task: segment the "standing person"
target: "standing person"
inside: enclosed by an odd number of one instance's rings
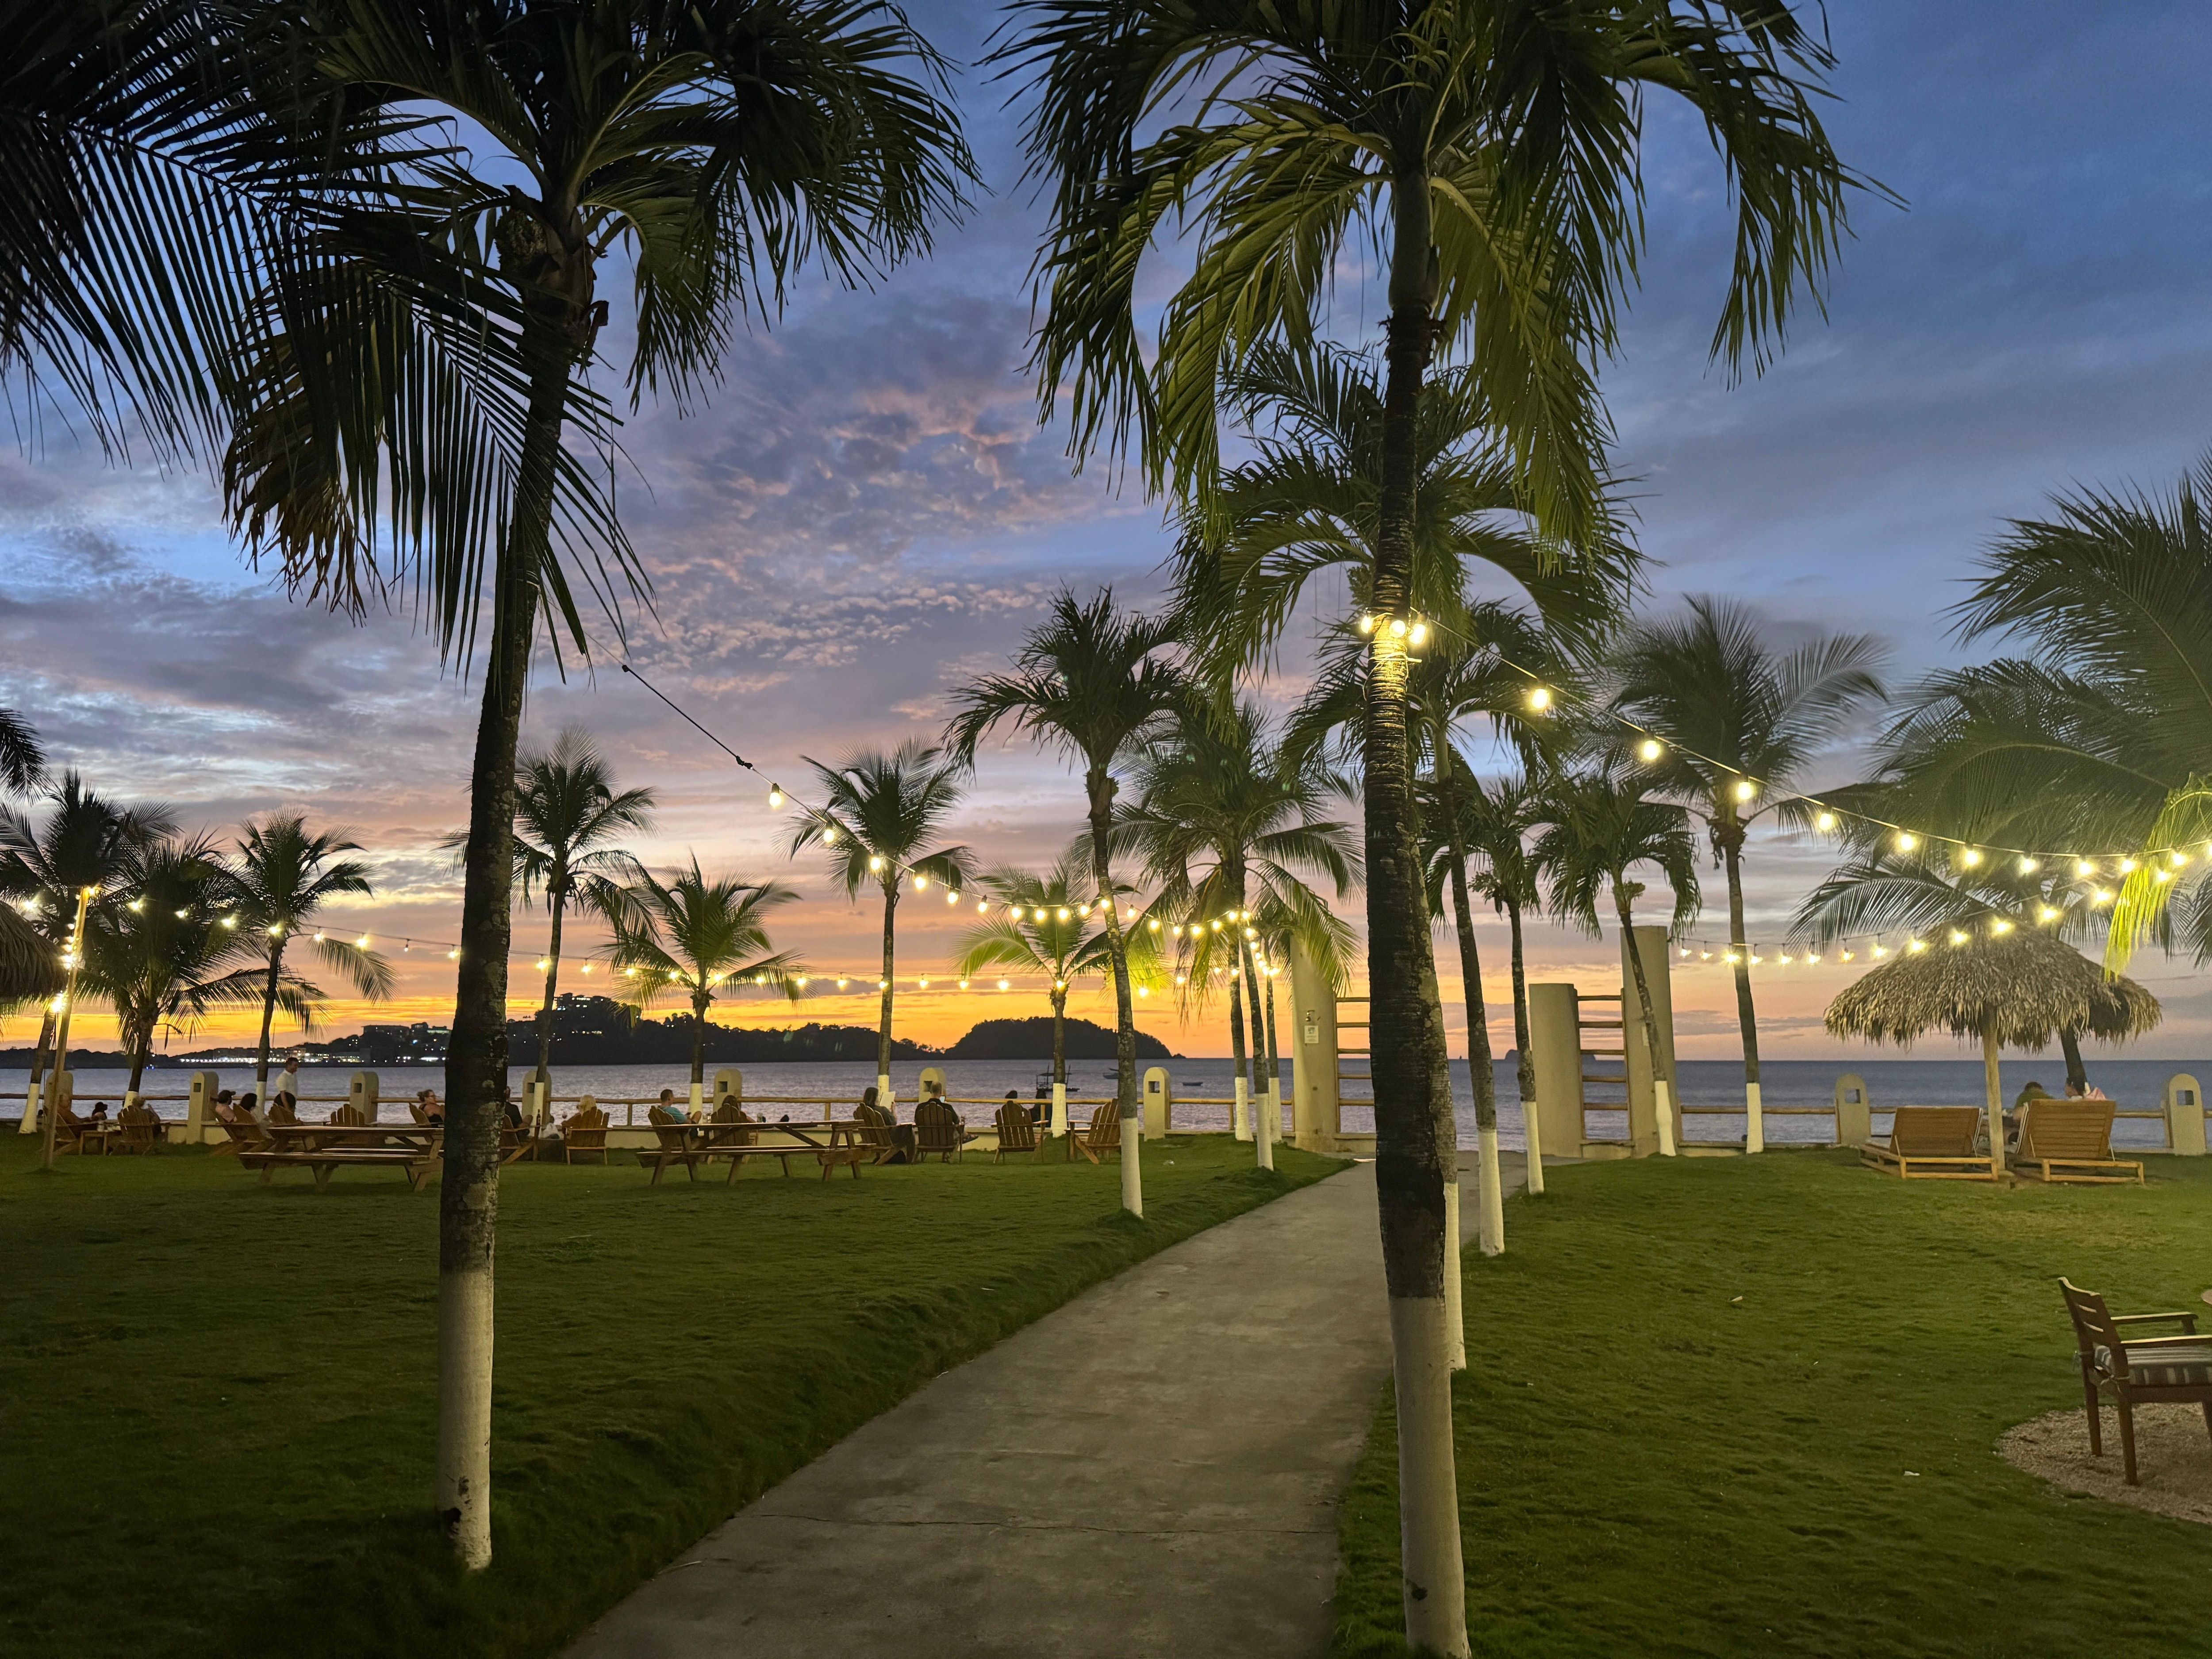
[[[291,1051],[285,1057],[284,1068],[274,1083],[273,1092],[275,1097],[292,1096],[296,1098],[299,1085],[298,1073],[299,1055],[297,1051]]]

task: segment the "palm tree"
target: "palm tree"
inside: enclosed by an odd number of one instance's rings
[[[1065,589],[1055,597],[1050,618],[1027,634],[1012,675],[987,675],[959,694],[957,711],[947,729],[946,748],[963,764],[970,765],[983,736],[1003,720],[1057,748],[1083,768],[1095,898],[1103,902],[1116,1001],[1117,1104],[1121,1127],[1121,1195],[1125,1209],[1142,1216],[1133,988],[1110,865],[1112,816],[1118,785],[1110,769],[1188,702],[1183,676],[1163,655],[1175,635],[1167,618],[1148,618],[1116,609],[1109,589],[1103,588],[1085,605]]]
[[[189,1033],[216,1006],[251,1006],[262,1000],[265,980],[239,902],[242,896],[234,874],[210,839],[164,840],[134,847],[121,876],[121,890],[131,895],[127,901],[98,906],[88,914],[80,993],[104,997],[115,1007],[120,1037],[131,1066],[125,1100],[136,1100],[156,1032],[166,1025]],[[276,981],[274,995],[305,1029],[310,1026],[319,992],[293,976]]]
[[[1671,92],[1705,119],[1739,205],[1735,267],[1714,346],[1719,356],[1762,362],[1801,289],[1819,281],[1843,228],[1848,175],[1830,149],[1813,100],[1831,56],[1786,9],[1671,0],[1528,15],[1449,0],[1376,7],[1301,0],[1192,6],[1182,0],[1024,0],[997,59],[1036,87],[1027,147],[1055,191],[1053,222],[1037,265],[1046,313],[1034,355],[1042,410],[1069,414],[1077,453],[1135,434],[1150,482],[1196,498],[1214,488],[1221,379],[1263,340],[1304,345],[1319,328],[1354,240],[1387,275],[1386,372],[1376,561],[1368,604],[1385,619],[1366,737],[1369,937],[1378,1083],[1378,1183],[1390,1294],[1426,1305],[1402,1332],[1429,1352],[1400,1356],[1401,1447],[1408,1640],[1454,1656],[1468,1651],[1443,1364],[1442,1195],[1450,1100],[1420,888],[1403,684],[1386,624],[1412,619],[1413,431],[1432,356],[1463,339],[1540,523],[1573,543],[1596,517],[1603,423],[1590,361],[1612,348],[1618,304],[1637,270],[1645,220],[1640,143],[1645,96]],[[1189,275],[1168,301],[1153,352],[1136,337],[1138,276],[1146,252],[1170,220],[1188,224]]]
[[[792,852],[818,843],[827,846],[832,876],[852,898],[872,880],[884,895],[877,1083],[879,1101],[888,1109],[893,1099],[890,1074],[895,986],[895,920],[903,882],[910,879],[916,894],[925,892],[933,880],[953,899],[965,878],[969,849],[958,846],[924,850],[937,836],[964,793],[958,765],[937,748],[911,740],[893,752],[857,750],[833,767],[808,758],[825,796],[825,805],[796,818]]]
[[[1688,804],[1703,823],[1727,882],[1732,955],[1747,1093],[1747,1152],[1763,1150],[1759,1050],[1742,889],[1741,860],[1748,828],[1768,811],[1784,811],[1803,820],[1787,796],[1814,758],[1862,708],[1884,696],[1876,672],[1886,653],[1875,639],[1864,635],[1825,635],[1782,654],[1768,647],[1748,610],[1724,599],[1692,595],[1680,617],[1639,624],[1624,640],[1611,664],[1613,711],[1657,735],[1640,741],[1636,751],[1662,791]]]
[[[441,1203],[441,1425],[438,1503],[459,1556],[471,1571],[489,1563],[491,1251],[506,1045],[518,737],[538,614],[556,617],[575,650],[589,654],[576,590],[589,589],[609,609],[644,580],[616,516],[605,467],[578,450],[611,448],[615,414],[588,382],[608,314],[599,266],[621,246],[635,279],[631,400],[666,391],[682,408],[706,388],[735,325],[775,313],[790,279],[810,265],[857,283],[922,250],[971,172],[933,53],[889,4],[760,6],[744,0],[501,0],[467,7],[336,0],[277,38],[289,56],[264,66],[260,83],[281,105],[282,150],[327,221],[275,264],[236,390],[225,483],[234,522],[250,550],[275,556],[293,586],[342,606],[411,580],[444,648],[469,655],[487,608],[482,708],[473,760]],[[426,118],[447,121],[464,141],[426,143]]]
[[[1553,910],[1577,922],[1591,935],[1600,936],[1599,904],[1609,891],[1635,988],[1655,1096],[1662,1151],[1672,1156],[1675,1147],[1673,1113],[1674,1080],[1660,1037],[1641,950],[1636,945],[1632,905],[1647,888],[1628,874],[1638,865],[1654,865],[1668,882],[1674,899],[1670,927],[1677,932],[1694,919],[1700,906],[1693,845],[1685,810],[1650,798],[1647,780],[1616,769],[1554,775],[1544,787],[1546,819],[1533,844],[1532,860],[1547,878]]]
[[[1085,866],[1071,855],[1062,857],[1043,878],[1007,866],[982,876],[980,887],[992,902],[1005,908],[975,925],[963,938],[956,972],[965,979],[990,966],[1007,965],[1046,975],[1052,985],[1054,1133],[1066,1129],[1065,1019],[1069,990],[1077,975],[1111,971],[1106,918],[1113,905],[1093,907],[1083,896]]]
[[[696,1106],[704,1081],[703,1055],[706,1015],[721,986],[769,985],[795,1001],[805,981],[803,966],[792,953],[775,951],[767,926],[769,912],[799,897],[795,892],[774,882],[750,884],[730,878],[708,881],[695,858],[665,884],[646,872],[625,890],[626,902],[611,913],[614,935],[609,955],[615,969],[633,981],[633,1005],[642,1009],[670,990],[687,996],[693,1013],[690,1081]]]
[[[541,1105],[550,1089],[550,1058],[566,910],[578,899],[604,914],[619,907],[623,888],[646,873],[633,854],[612,842],[627,832],[642,832],[650,827],[655,802],[651,788],[614,790],[611,769],[584,728],[572,726],[561,731],[550,751],[526,753],[518,758],[515,795],[515,880],[525,904],[532,901],[533,886],[542,891],[550,920],[543,1000],[537,1020],[537,1063],[533,1081]]]
[[[28,793],[46,781],[46,756],[33,727],[15,709],[0,707],[0,793]]]
[[[301,814],[279,814],[246,825],[230,871],[234,913],[246,947],[266,957],[255,1072],[257,1095],[266,1100],[272,1022],[284,987],[283,954],[295,937],[311,927],[315,914],[339,894],[371,895],[374,890],[366,864],[336,855],[360,849],[343,830],[328,830],[310,836]],[[380,1001],[389,995],[395,981],[389,962],[362,945],[316,932],[312,939],[323,963],[345,975],[362,998]]]
[[[155,803],[130,808],[108,801],[86,787],[81,775],[71,769],[48,792],[52,808],[40,823],[0,805],[0,891],[41,939],[48,958],[67,948],[82,890],[105,894],[122,882],[136,850],[177,833],[172,809]],[[59,1017],[50,1008],[42,1021],[27,1100],[36,1103],[56,1038]],[[22,1133],[32,1133],[36,1127],[34,1106],[26,1106]],[[58,1063],[66,1070],[65,1054]]]
[[[1323,772],[1293,758],[1256,705],[1241,702],[1222,714],[1196,703],[1183,708],[1170,729],[1138,751],[1132,771],[1135,799],[1114,814],[1114,849],[1135,854],[1146,875],[1160,884],[1154,913],[1191,917],[1192,970],[1187,977],[1187,1003],[1202,1006],[1217,971],[1227,978],[1239,1122],[1246,1118],[1246,988],[1255,1034],[1262,1017],[1256,909],[1306,935],[1319,954],[1326,951],[1328,907],[1297,872],[1324,877],[1340,898],[1359,875],[1359,854],[1350,826],[1326,816],[1325,804],[1335,791]],[[1251,1094],[1267,1095],[1264,1037],[1251,1043]],[[1262,1164],[1273,1166],[1265,1133],[1255,1133]]]

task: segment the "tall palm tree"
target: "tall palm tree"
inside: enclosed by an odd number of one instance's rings
[[[803,964],[790,952],[775,951],[768,929],[769,913],[799,896],[779,884],[705,878],[696,857],[665,883],[646,872],[626,890],[626,902],[610,912],[614,931],[609,955],[615,970],[632,981],[632,1001],[641,1009],[671,991],[688,998],[693,1016],[690,1080],[696,1097],[704,1081],[703,1053],[707,1012],[723,986],[769,985],[795,1001],[804,981]]]
[[[374,890],[366,863],[337,855],[361,849],[344,830],[327,830],[310,835],[302,815],[282,813],[245,825],[230,871],[234,912],[246,950],[266,957],[255,1072],[257,1095],[266,1100],[272,1022],[286,985],[283,955],[296,935],[311,929],[315,915],[331,898],[342,894],[371,895]],[[390,963],[379,954],[356,942],[314,932],[312,941],[321,961],[346,977],[359,995],[372,1001],[388,998],[395,981]]]
[[[134,846],[120,878],[128,900],[97,906],[88,914],[80,994],[101,996],[113,1006],[131,1069],[127,1098],[137,1097],[155,1034],[166,1025],[189,1032],[217,1006],[251,1006],[261,1000],[265,982],[252,937],[243,921],[236,877],[210,839],[165,840]],[[319,993],[295,977],[277,981],[276,996],[305,1030],[311,1024]]]
[[[808,267],[857,283],[922,250],[972,169],[943,89],[942,63],[890,4],[742,0],[499,0],[469,5],[333,0],[276,37],[288,55],[264,67],[283,144],[327,221],[273,266],[251,358],[238,373],[225,489],[237,531],[298,589],[343,606],[411,580],[443,647],[468,655],[485,626],[483,685],[471,791],[441,1204],[441,1423],[438,1507],[468,1568],[488,1564],[491,1283],[500,1108],[505,1091],[517,743],[540,612],[587,655],[578,588],[609,606],[643,585],[593,452],[611,449],[615,414],[588,382],[610,309],[598,291],[601,262],[621,248],[635,281],[631,400],[665,392],[683,408],[705,390],[736,325],[775,315],[790,281]],[[467,137],[433,143],[434,119]]]
[[[1035,356],[1042,408],[1070,414],[1075,449],[1126,441],[1132,424],[1152,482],[1200,495],[1214,485],[1220,379],[1263,339],[1302,345],[1316,331],[1352,240],[1387,274],[1385,421],[1372,609],[1389,622],[1410,621],[1413,433],[1423,380],[1436,351],[1467,339],[1499,429],[1547,529],[1575,541],[1595,516],[1603,426],[1590,361],[1612,348],[1618,302],[1637,271],[1644,226],[1641,135],[1645,97],[1672,93],[1705,121],[1739,206],[1735,266],[1714,346],[1720,356],[1762,361],[1802,289],[1820,280],[1842,229],[1849,176],[1832,152],[1814,102],[1830,53],[1784,7],[1678,0],[1528,13],[1450,0],[1372,5],[1309,0],[1193,6],[1182,0],[1023,0],[998,61],[1036,83],[1028,149],[1056,193],[1038,279],[1048,301]],[[1444,1385],[1443,1189],[1450,1098],[1419,881],[1401,675],[1387,632],[1380,645],[1366,748],[1370,983],[1378,1060],[1378,1182],[1389,1286],[1426,1358],[1400,1354],[1401,1472],[1410,1523],[1406,1565],[1407,1638],[1453,1656],[1468,1651]],[[1139,270],[1166,222],[1190,223],[1190,274],[1167,301],[1155,350],[1143,351],[1135,332]]]
[[[895,989],[895,921],[903,883],[910,881],[916,894],[925,893],[933,881],[952,899],[966,877],[969,849],[961,846],[930,848],[964,793],[960,765],[937,748],[911,740],[893,751],[856,750],[833,766],[808,758],[825,796],[823,807],[797,817],[792,845],[793,854],[811,844],[827,845],[831,873],[851,898],[872,881],[882,890],[883,910],[877,1084],[879,1101],[888,1109],[893,1099],[890,1074]]]
[[[1613,709],[1660,736],[1639,741],[1635,752],[1663,792],[1686,803],[1702,821],[1727,882],[1730,936],[1747,1095],[1747,1151],[1763,1150],[1759,1048],[1741,878],[1742,852],[1751,824],[1771,811],[1803,817],[1789,796],[1808,766],[1850,720],[1884,695],[1876,673],[1886,653],[1877,640],[1864,635],[1824,635],[1784,654],[1766,646],[1753,613],[1729,599],[1692,595],[1680,617],[1639,623],[1624,639],[1611,663]]]
[[[1079,864],[1073,854],[1062,857],[1043,878],[1007,866],[981,876],[980,888],[1000,909],[973,926],[963,939],[956,971],[964,978],[995,964],[1034,970],[1050,978],[1053,1018],[1053,1078],[1055,1093],[1056,1133],[1065,1124],[1066,1054],[1065,1028],[1066,1002],[1073,982],[1080,974],[1111,972],[1106,915],[1113,906],[1093,907],[1085,897],[1089,884],[1087,860]]]
[[[946,748],[963,764],[971,764],[982,738],[1002,720],[1061,751],[1083,768],[1094,898],[1103,901],[1116,1004],[1117,1104],[1121,1127],[1121,1197],[1126,1210],[1142,1215],[1139,1108],[1136,1084],[1133,986],[1111,866],[1111,823],[1118,786],[1111,769],[1187,702],[1189,693],[1183,677],[1165,654],[1175,635],[1170,621],[1121,611],[1108,589],[1102,587],[1087,604],[1064,590],[1054,598],[1050,617],[1027,634],[1011,674],[985,676],[963,691],[947,730]]]
[[[1135,854],[1146,876],[1160,884],[1154,913],[1190,918],[1194,939],[1186,1002],[1201,1006],[1218,972],[1226,978],[1239,1108],[1246,1102],[1246,991],[1255,1030],[1261,1017],[1262,972],[1254,947],[1261,937],[1255,912],[1262,910],[1307,936],[1317,953],[1326,951],[1328,907],[1298,872],[1327,879],[1340,898],[1358,877],[1360,855],[1351,827],[1326,815],[1334,785],[1318,768],[1297,762],[1256,705],[1246,701],[1223,711],[1194,703],[1182,709],[1170,729],[1137,752],[1132,769],[1134,798],[1114,814],[1114,848]],[[1265,1038],[1251,1043],[1250,1091],[1264,1095]],[[1267,1158],[1266,1136],[1255,1135]]]
[[[40,822],[0,805],[0,891],[42,940],[49,961],[68,945],[82,890],[106,893],[120,885],[136,851],[178,830],[172,810],[160,803],[126,807],[97,795],[72,769],[48,791],[52,807]],[[27,1099],[37,1101],[55,1040],[58,1017],[49,1008],[42,1022]],[[23,1133],[35,1128],[35,1110],[26,1107]]]
[[[543,999],[537,1019],[537,1063],[533,1080],[541,1100],[550,1091],[550,1062],[566,913],[572,902],[580,901],[605,915],[620,907],[623,890],[646,872],[635,856],[615,842],[625,834],[649,829],[655,803],[651,788],[614,789],[611,768],[582,726],[562,729],[550,750],[524,754],[518,758],[515,795],[515,880],[524,903],[532,902],[533,887],[541,891],[550,918]]]
[[[1669,883],[1674,902],[1670,927],[1677,932],[1695,919],[1699,905],[1694,848],[1685,809],[1650,798],[1649,780],[1619,770],[1599,769],[1553,776],[1543,788],[1547,817],[1533,844],[1532,859],[1547,879],[1551,908],[1594,936],[1600,935],[1599,905],[1608,896],[1619,926],[1637,997],[1664,1152],[1674,1152],[1674,1080],[1660,1037],[1641,950],[1635,945],[1633,904],[1648,889],[1628,873],[1640,865],[1653,865]]]

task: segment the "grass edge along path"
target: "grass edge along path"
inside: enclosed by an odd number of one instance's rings
[[[1249,1147],[1205,1139],[1146,1146],[1147,1218],[1123,1214],[1112,1164],[872,1169],[860,1183],[750,1171],[736,1183],[648,1188],[641,1170],[513,1167],[503,1175],[493,1568],[471,1579],[453,1570],[429,1512],[434,1426],[435,1199],[370,1173],[269,1188],[197,1151],[68,1165],[58,1177],[0,1164],[0,1523],[17,1545],[0,1575],[0,1649],[75,1659],[210,1654],[540,1656],[552,1652],[721,1521],[918,1386],[1139,1260],[1344,1167],[1282,1148],[1273,1175],[1251,1169]]]
[[[2060,1273],[2107,1293],[2120,1312],[2195,1307],[2212,1273],[2212,1160],[2150,1159],[2148,1188],[2039,1188],[1896,1181],[1861,1169],[1848,1152],[1773,1152],[1756,1160],[1644,1160],[1547,1171],[1547,1195],[1512,1200],[1504,1258],[1465,1254],[1468,1371],[1455,1381],[1455,1436],[1471,1634],[1477,1656],[2004,1656],[2095,1650],[2102,1659],[2148,1659],[2201,1650],[2212,1619],[2206,1528],[2058,1492],[2000,1460],[1995,1443],[2008,1426],[2081,1400],[2069,1328],[2053,1280]],[[1394,1420],[1387,1387],[1341,1514],[1333,1651],[1340,1659],[1401,1656]]]

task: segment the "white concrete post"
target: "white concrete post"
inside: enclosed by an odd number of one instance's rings
[[[1297,1144],[1304,1150],[1322,1152],[1334,1152],[1340,1120],[1335,995],[1332,983],[1295,938],[1290,950],[1292,989],[1292,1087],[1293,1118]]]
[[[1761,1085],[1757,1083],[1746,1083],[1747,1118],[1746,1155],[1754,1155],[1763,1152],[1765,1145]]]
[[[712,1085],[714,1104],[717,1110],[725,1097],[735,1099],[742,1109],[744,1099],[742,1071],[734,1067],[721,1067],[714,1073]]]
[[[348,1106],[365,1123],[374,1123],[378,1120],[380,1100],[380,1084],[379,1074],[372,1070],[358,1070],[353,1073],[349,1080]]]
[[[210,1138],[210,1124],[216,1121],[214,1107],[220,1084],[220,1073],[214,1070],[195,1069],[189,1075],[185,1139],[187,1144],[203,1144]]]
[[[1838,1076],[1834,1087],[1834,1109],[1837,1143],[1840,1146],[1856,1146],[1871,1139],[1871,1101],[1863,1079],[1857,1074],[1847,1073]]]
[[[2207,1155],[2206,1122],[2203,1093],[2196,1077],[2182,1073],[2168,1079],[2164,1089],[2164,1103],[2170,1149],[2177,1155],[2199,1157]]]
[[[1167,1068],[1155,1066],[1147,1069],[1143,1074],[1142,1115],[1142,1133],[1146,1139],[1164,1139],[1171,1131],[1171,1083]]]
[[[1672,943],[1664,927],[1647,926],[1634,927],[1634,939],[1622,941],[1622,1030],[1630,1103],[1630,1134],[1637,1155],[1648,1154],[1645,1134],[1653,1133],[1660,1156],[1676,1156],[1680,1137],[1669,1079],[1674,1072],[1671,992]],[[1638,951],[1651,999],[1658,1053],[1648,1053],[1634,974],[1626,952],[1632,947]],[[1638,1120],[1650,1112],[1649,1127]]]
[[[1566,1157],[1583,1157],[1585,1139],[1578,992],[1572,983],[1539,983],[1528,987],[1531,1033],[1530,1044],[1537,1098],[1531,1108],[1523,1109],[1533,1120],[1540,1120],[1540,1137],[1543,1144]]]

